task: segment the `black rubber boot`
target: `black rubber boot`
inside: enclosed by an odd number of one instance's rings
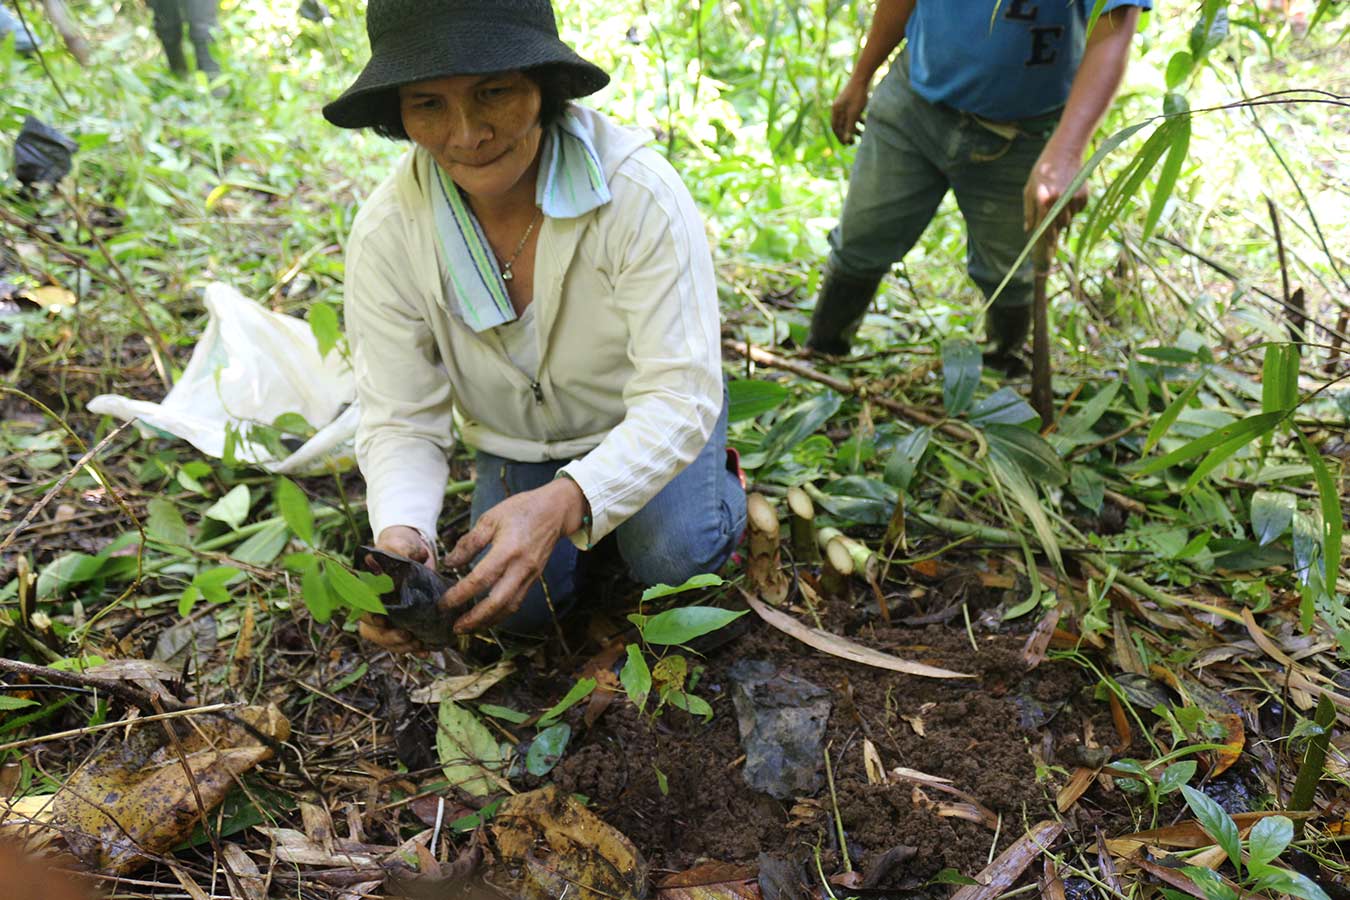
[[[807,349],[822,354],[841,356],[848,353],[854,336],[880,284],[881,276],[860,278],[841,274],[827,268],[811,319],[809,335],[806,342]]]
[[[216,0],[187,0],[186,5],[189,38],[194,48],[197,68],[211,78],[220,73],[220,67],[212,52],[213,35],[217,22]]]
[[[1020,356],[1030,329],[1033,311],[1031,305],[1011,307],[994,306],[989,309],[986,316],[986,337],[991,348],[985,357],[987,365],[1013,375],[1025,372],[1027,367]]]
[[[187,74],[188,66],[180,36],[177,40],[172,40],[160,34],[160,38],[171,72],[176,76],[183,76]]]

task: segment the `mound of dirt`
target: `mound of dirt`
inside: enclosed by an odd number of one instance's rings
[[[741,776],[742,753],[727,671],[738,659],[765,659],[832,692],[833,705],[827,732],[839,814],[854,867],[865,874],[889,849],[906,844],[918,853],[886,882],[915,884],[949,867],[970,876],[1022,833],[1023,821],[1043,818],[1058,785],[1038,780],[1033,750],[1060,721],[1074,729],[1082,718],[1057,715],[1080,696],[1086,680],[1080,669],[1050,662],[1028,672],[1021,658],[1022,636],[979,635],[977,652],[965,632],[946,627],[866,629],[854,639],[903,657],[976,675],[964,681],[923,679],[865,667],[818,653],[759,623],[747,634],[708,657],[698,693],[710,701],[716,713],[709,724],[674,710],[652,721],[626,702],[616,702],[590,730],[580,734],[551,777],[565,790],[585,795],[605,820],[629,836],[658,868],[681,870],[704,860],[753,861],[762,853],[806,859],[819,846],[828,866],[841,862],[828,787],[788,805],[751,790]],[[863,740],[872,741],[886,769],[901,766],[946,779],[1003,818],[998,837],[987,825],[939,814],[927,801],[955,799],[930,788],[918,796],[910,783],[869,784],[863,757]]]

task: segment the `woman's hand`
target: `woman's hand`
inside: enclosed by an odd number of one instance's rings
[[[420,532],[408,526],[397,525],[384,528],[377,538],[375,546],[385,552],[400,555],[435,569],[435,559],[432,549]],[[366,614],[358,622],[358,632],[361,637],[395,653],[424,652],[425,648],[410,632],[392,627],[384,615]]]
[[[833,103],[831,111],[831,129],[840,142],[846,145],[852,144],[855,137],[860,131],[859,126],[863,120],[863,113],[867,105],[869,93],[868,84],[850,78]]]
[[[444,607],[452,609],[462,606],[485,591],[489,594],[457,620],[454,631],[463,633],[485,628],[509,616],[519,608],[528,589],[541,575],[557,541],[581,527],[587,510],[587,501],[581,489],[569,478],[559,478],[543,487],[510,497],[483,514],[473,529],[461,538],[447,557],[447,562],[452,568],[467,565],[486,546],[491,548],[465,577],[443,595],[441,602]]]

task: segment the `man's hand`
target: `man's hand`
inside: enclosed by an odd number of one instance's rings
[[[868,101],[869,91],[867,83],[850,78],[833,103],[831,111],[831,126],[833,132],[840,142],[846,145],[852,144],[856,135],[860,133],[859,125],[863,124],[863,114]]]
[[[461,538],[447,557],[446,562],[453,567],[466,566],[485,547],[490,547],[487,553],[468,574],[442,596],[441,605],[451,609],[461,607],[486,590],[490,593],[456,621],[455,632],[463,633],[485,628],[509,616],[519,608],[528,589],[542,573],[557,541],[581,527],[587,508],[586,497],[570,478],[558,478],[544,487],[510,497],[484,513],[473,529]]]
[[[1033,167],[1024,191],[1024,228],[1029,234],[1038,226],[1054,205],[1067,191],[1070,184],[1082,165],[1081,154],[1060,149],[1052,139],[1046,146]],[[1057,231],[1067,225],[1073,215],[1080,211],[1086,206],[1088,193],[1086,180],[1075,192],[1067,204],[1059,213],[1051,227],[1051,231]]]
[[[420,532],[410,526],[389,526],[382,530],[376,541],[376,547],[389,553],[400,555],[435,569],[435,561],[432,549]],[[424,652],[425,648],[410,632],[392,627],[385,615],[365,614],[358,622],[358,632],[361,637],[395,653]]]

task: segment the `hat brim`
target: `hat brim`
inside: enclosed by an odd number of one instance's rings
[[[388,117],[389,92],[401,85],[457,75],[483,74],[548,66],[555,67],[565,98],[573,99],[593,93],[608,85],[610,75],[577,54],[555,35],[528,26],[498,21],[490,23],[460,20],[437,27],[429,21],[426,28],[405,30],[385,35],[372,50],[372,57],[353,84],[343,94],[322,108],[327,121],[342,128],[364,128],[386,121]]]

